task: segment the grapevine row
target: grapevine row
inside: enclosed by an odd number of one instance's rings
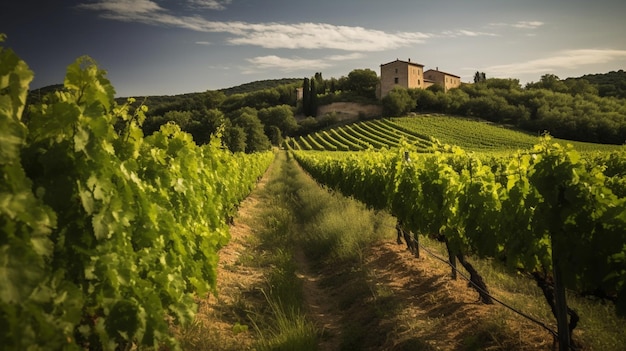
[[[247,195],[273,158],[273,153],[249,155],[233,154],[222,148],[218,138],[209,145],[197,146],[189,135],[172,123],[147,138],[140,129],[146,106],[131,110],[132,101],[120,106],[114,102],[114,90],[102,69],[85,56],[69,66],[62,90],[46,97],[42,104],[30,107],[27,120],[22,120],[29,83],[34,75],[12,50],[0,49],[0,167],[3,173],[0,188],[0,271],[3,275],[0,287],[0,344],[9,349],[30,350],[129,349],[131,345],[178,346],[170,334],[170,323],[186,323],[192,320],[196,307],[194,297],[214,291],[216,284],[217,251],[229,240],[228,221],[238,203]]]
[[[360,200],[375,208],[390,210],[408,230],[437,238],[447,243],[451,259],[457,256],[465,266],[464,255],[469,253],[504,261],[512,269],[532,273],[538,281],[557,280],[565,287],[581,292],[599,291],[616,298],[618,310],[626,313],[626,198],[618,196],[612,191],[603,166],[586,162],[572,147],[564,147],[545,136],[532,150],[517,152],[509,158],[491,159],[488,166],[479,158],[456,147],[434,145],[431,154],[417,154],[408,144],[398,150],[360,152],[340,155],[294,152],[296,159],[318,181]],[[557,311],[564,294],[559,301],[548,301]],[[567,327],[559,325],[559,335],[568,334]],[[569,328],[569,334],[578,320],[571,318]],[[622,159],[626,156],[622,150],[615,158]],[[560,325],[563,318],[556,317]]]

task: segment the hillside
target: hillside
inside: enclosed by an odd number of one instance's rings
[[[499,152],[503,151],[529,148],[538,142],[538,137],[524,132],[504,127],[500,125],[475,118],[468,118],[434,114],[424,114],[410,117],[405,117],[363,121],[312,133],[287,140],[288,147],[304,150],[335,151],[357,151],[367,149],[371,147],[376,149],[397,147],[402,139],[415,144],[419,150],[426,152],[432,145],[431,138],[435,138],[442,143],[459,146],[469,151],[480,151]],[[572,143],[578,151],[607,151],[620,149],[622,146],[588,143],[556,139],[559,143]]]
[[[291,84],[302,84],[302,78],[283,78],[279,79],[275,79],[263,80],[251,82],[228,88],[217,90],[223,92],[227,95],[247,93],[253,92],[266,89],[275,88],[282,85]]]
[[[599,96],[609,96],[621,98],[626,98],[626,72],[622,70],[599,74],[589,74],[576,78],[567,78],[570,79],[584,79],[593,85],[597,87]]]
[[[257,91],[266,89],[275,88],[282,85],[298,83],[302,83],[302,78],[280,78],[278,79],[272,79],[255,81],[231,87],[215,90],[221,92],[226,95],[251,93]],[[154,104],[163,105],[178,103],[182,100],[192,100],[202,94],[202,92],[191,92],[182,94],[166,95],[132,96],[140,101],[145,99],[150,101]],[[40,100],[43,96],[47,94],[63,88],[63,84],[55,84],[36,89],[29,91],[29,98],[34,99],[28,102],[33,103]],[[119,104],[125,102],[127,97],[116,97]]]

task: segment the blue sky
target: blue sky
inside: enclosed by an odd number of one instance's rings
[[[626,69],[626,0],[540,0],[440,0],[436,1],[400,0],[79,0],[54,1],[21,0],[4,2],[0,7],[0,31],[9,36],[3,46],[12,47],[27,63],[36,74],[31,89],[62,82],[66,67],[80,55],[90,55],[107,73],[119,96],[148,95],[170,95],[219,89],[264,79],[309,77],[321,71],[324,78],[345,76],[354,69],[370,68],[380,74],[380,65],[396,59],[407,60],[461,76],[464,82],[471,81],[476,71],[486,72],[487,77],[516,78],[524,84],[549,73],[564,78]]]

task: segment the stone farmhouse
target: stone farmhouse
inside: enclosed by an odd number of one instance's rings
[[[380,98],[386,96],[393,88],[397,86],[409,89],[425,89],[432,85],[437,84],[441,85],[446,92],[450,89],[459,87],[461,83],[461,79],[459,76],[438,70],[438,66],[435,70],[431,69],[424,71],[424,65],[417,63],[411,62],[411,60],[405,61],[397,59],[391,62],[380,65],[381,69],[380,76],[380,84],[378,94]]]

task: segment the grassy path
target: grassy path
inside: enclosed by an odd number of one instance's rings
[[[552,337],[540,328],[497,306],[487,306],[477,302],[478,296],[461,280],[450,280],[448,266],[425,253],[418,259],[395,241],[394,217],[366,209],[362,204],[320,187],[284,153],[280,153],[257,187],[241,205],[231,231],[232,241],[220,251],[217,295],[201,300],[199,314],[191,327],[177,331],[183,348],[189,350],[532,350],[551,350]],[[503,273],[489,268],[489,262],[478,263],[493,293],[509,302],[513,301],[523,306],[542,301],[537,290],[521,288],[529,283],[518,278],[503,278]],[[424,240],[425,244],[442,254],[443,248],[437,243]],[[536,316],[543,319],[549,318],[548,314]]]

